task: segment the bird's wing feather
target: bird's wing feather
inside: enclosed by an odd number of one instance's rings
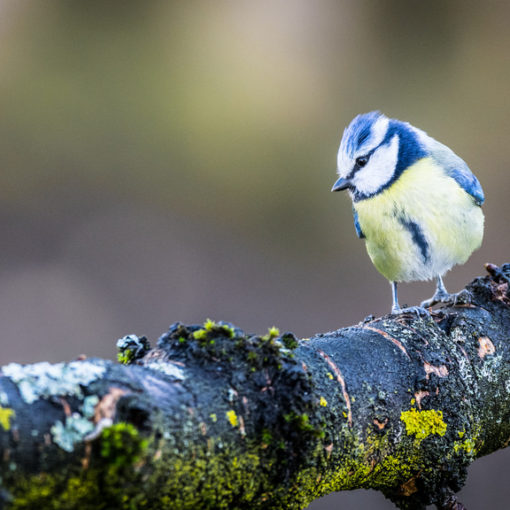
[[[430,152],[431,157],[444,169],[448,176],[452,177],[459,185],[463,189],[474,198],[478,205],[482,205],[485,199],[483,190],[477,178],[471,171],[465,162],[450,149],[436,140],[430,139],[428,148]]]
[[[362,230],[359,222],[358,215],[355,209],[354,208],[352,209],[354,220],[354,224],[357,236],[359,237],[357,238],[363,239],[366,237],[365,236]]]

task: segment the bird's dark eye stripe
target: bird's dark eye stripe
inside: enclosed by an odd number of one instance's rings
[[[345,178],[352,178],[356,173],[357,172],[367,164],[374,150],[363,156],[360,156],[356,158],[355,163],[351,171],[347,177]]]

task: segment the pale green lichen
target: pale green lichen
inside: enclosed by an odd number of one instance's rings
[[[52,426],[50,430],[54,441],[59,447],[68,452],[73,452],[75,444],[83,441],[84,437],[94,429],[93,423],[79,414],[80,413],[74,413],[70,416],[66,417],[64,424],[59,420]]]
[[[13,380],[17,385],[23,400],[28,404],[32,404],[40,398],[56,396],[72,395],[78,397],[83,397],[81,386],[85,386],[104,375],[106,368],[104,362],[97,360],[93,362],[85,361],[75,361],[68,363],[61,363],[51,364],[47,362],[42,362],[24,366],[17,363],[11,363],[1,368],[3,374]]]
[[[99,403],[99,397],[96,395],[91,395],[86,397],[83,401],[82,407],[81,408],[82,414],[87,418],[92,418],[94,415],[95,410],[95,406]]]
[[[6,431],[10,430],[11,424],[11,420],[14,419],[15,415],[15,411],[13,409],[0,406],[0,426]]]
[[[145,367],[154,370],[161,372],[177,380],[183,381],[186,377],[183,370],[181,368],[169,361],[158,360],[160,361],[154,361],[146,364]]]
[[[430,410],[425,410],[419,411],[412,407],[410,410],[401,412],[400,420],[405,423],[407,435],[415,435],[416,439],[420,440],[424,439],[432,434],[436,434],[440,436],[444,436],[446,432],[447,426],[443,419],[443,415],[442,411]]]

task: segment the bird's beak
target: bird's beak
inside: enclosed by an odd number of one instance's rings
[[[344,190],[352,186],[352,182],[348,179],[342,178],[341,176],[334,184],[331,190],[333,192]]]

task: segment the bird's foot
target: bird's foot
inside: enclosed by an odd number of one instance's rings
[[[413,315],[419,318],[426,317],[430,317],[430,312],[422,305],[420,306],[414,306],[402,308],[398,307],[392,307],[391,313],[395,315]]]
[[[472,294],[466,289],[464,289],[459,292],[451,294],[446,292],[438,291],[429,299],[422,302],[420,306],[424,308],[430,308],[436,304],[441,303],[447,304],[455,306],[463,304],[471,304],[472,298]]]

